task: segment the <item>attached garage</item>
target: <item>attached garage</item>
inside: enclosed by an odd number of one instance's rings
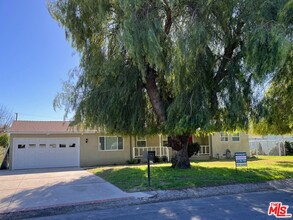
[[[65,167],[80,167],[80,148],[81,140],[80,142],[81,132],[75,127],[71,127],[70,122],[54,121],[14,121],[10,130],[10,142],[9,165],[10,169],[19,169],[42,168]]]
[[[13,156],[12,169],[42,168],[61,167],[78,167],[80,164],[79,158],[80,145],[80,141],[79,137],[71,137],[69,138],[14,138],[13,143]]]
[[[119,137],[112,135],[108,135],[96,129],[81,129],[77,126],[71,126],[69,121],[22,121],[18,120],[13,122],[9,132],[10,134],[10,143],[8,165],[10,169],[25,169],[63,167],[69,167],[92,166],[114,164],[121,164],[132,158],[132,146],[135,146],[135,140],[128,136]]]

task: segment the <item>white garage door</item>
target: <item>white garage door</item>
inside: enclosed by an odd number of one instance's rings
[[[79,155],[80,149],[80,139],[77,137],[73,137],[69,138],[13,138],[13,154],[12,169],[42,168],[59,167],[75,167],[80,165]]]

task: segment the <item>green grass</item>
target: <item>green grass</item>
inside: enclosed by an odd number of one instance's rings
[[[151,189],[174,189],[191,187],[208,186],[242,183],[251,183],[290,178],[293,178],[293,156],[284,156],[280,157],[276,156],[259,156],[258,158],[250,159],[248,161],[248,167],[238,168],[238,172],[235,171],[235,164],[234,160],[221,160],[199,161],[194,161],[191,163],[192,169],[180,170],[170,168],[170,164],[151,164]],[[149,189],[147,186],[147,165],[143,165],[100,167],[88,170],[101,178],[103,178],[117,186],[123,190],[128,191],[141,191]]]

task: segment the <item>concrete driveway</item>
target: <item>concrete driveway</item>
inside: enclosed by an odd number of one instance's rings
[[[30,210],[71,205],[80,203],[81,204],[100,202],[107,200],[127,199],[135,197],[143,197],[147,195],[143,193],[126,193],[101,178],[94,175],[80,168],[73,168],[57,169],[45,169],[23,170],[11,171],[5,170],[0,171],[0,213],[6,213],[25,210]]]

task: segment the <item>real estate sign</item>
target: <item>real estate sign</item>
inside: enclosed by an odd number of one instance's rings
[[[247,166],[247,157],[246,152],[235,152],[235,160],[236,168],[238,167]]]

